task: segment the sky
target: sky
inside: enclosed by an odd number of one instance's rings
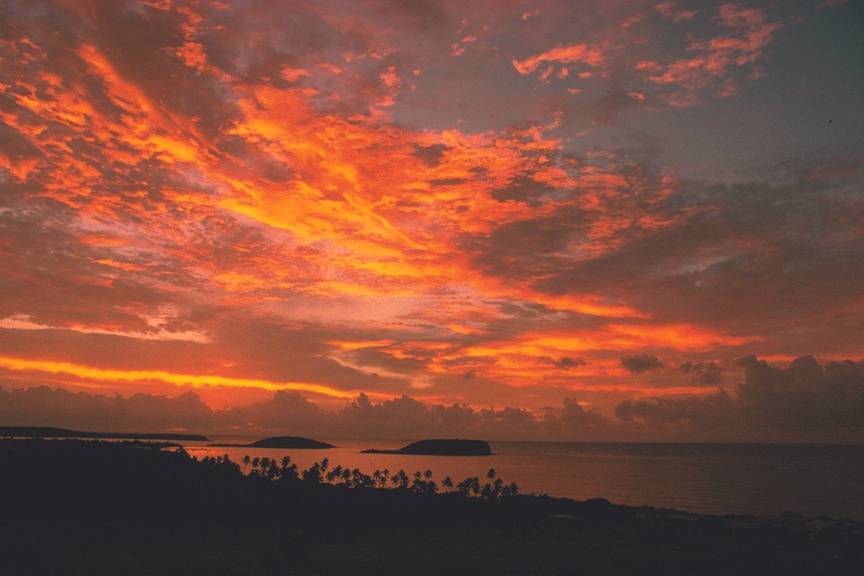
[[[583,1],[533,2],[131,0],[127,2],[0,1],[0,419],[10,423],[117,428],[334,430],[353,435],[479,434],[534,438],[864,440],[864,33],[864,3],[853,0],[732,2]]]

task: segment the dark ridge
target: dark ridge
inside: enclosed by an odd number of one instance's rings
[[[211,444],[212,447],[242,447],[265,448],[314,449],[327,449],[336,447],[333,445],[315,440],[302,437],[283,436],[265,438],[248,444]]]
[[[479,440],[453,439],[427,439],[415,442],[396,450],[369,449],[361,451],[365,453],[376,454],[394,454],[440,456],[487,456],[493,454],[487,441]]]
[[[242,467],[224,456],[197,460],[183,450],[166,450],[138,443],[68,440],[0,440],[0,574],[19,576],[55,574],[244,574],[262,576],[321,574],[408,574],[415,576],[450,574],[562,574],[727,576],[820,574],[860,576],[864,559],[864,523],[827,518],[716,516],[653,508],[619,506],[602,499],[579,501],[518,494],[518,487],[505,485],[490,468],[485,486],[477,476],[457,482],[445,477],[439,486],[429,474],[379,471],[371,475],[322,461],[301,472],[287,457],[278,462],[260,457]]]
[[[26,426],[0,426],[0,437],[60,438],[105,439],[133,439],[156,440],[193,441],[210,441],[208,437],[202,435],[175,433],[117,433],[81,431],[52,427]]]

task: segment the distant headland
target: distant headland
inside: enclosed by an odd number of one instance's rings
[[[189,441],[211,441],[208,437],[201,435],[177,433],[117,433],[82,431],[53,427],[27,426],[0,426],[0,437],[43,438],[68,439],[76,438],[81,439],[135,439],[158,440]]]
[[[336,447],[327,443],[302,437],[286,436],[278,436],[265,438],[248,444],[211,444],[212,447],[233,447],[256,448],[306,449],[328,449]]]
[[[363,450],[362,453],[377,454],[392,454],[438,456],[487,456],[493,454],[487,441],[479,440],[453,439],[427,439],[412,443],[396,450],[370,449]]]

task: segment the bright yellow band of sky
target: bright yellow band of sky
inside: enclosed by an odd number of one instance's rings
[[[254,388],[273,391],[286,390],[316,393],[334,398],[351,399],[355,397],[354,393],[337,389],[326,385],[313,383],[274,381],[259,379],[238,378],[214,375],[202,375],[180,374],[157,370],[128,370],[106,369],[71,363],[46,360],[37,360],[0,356],[0,368],[19,371],[35,371],[56,374],[64,374],[87,379],[103,381],[125,382],[148,381],[156,380],[176,385],[186,385],[197,387],[210,385],[215,386]]]

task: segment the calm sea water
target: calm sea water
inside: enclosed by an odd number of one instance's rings
[[[226,454],[239,463],[245,455],[278,458],[287,455],[302,469],[326,457],[334,465],[360,469],[366,473],[386,468],[393,472],[403,469],[409,474],[431,468],[437,481],[448,475],[457,481],[472,475],[482,476],[492,466],[505,481],[518,483],[523,493],[540,493],[577,499],[603,497],[614,503],[674,508],[693,512],[774,515],[790,512],[810,516],[828,516],[864,520],[864,446],[817,445],[675,444],[492,442],[494,455],[487,457],[443,457],[361,454],[363,448],[398,448],[408,442],[336,441],[337,448],[328,450],[302,450],[239,448],[208,448],[203,443],[189,442],[184,446],[195,457]],[[254,438],[214,438],[217,442],[248,443]]]

